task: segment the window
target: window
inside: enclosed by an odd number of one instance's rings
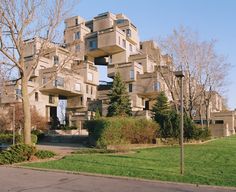
[[[125,49],[126,47],[126,42],[123,38],[122,43],[122,45]]]
[[[109,64],[113,63],[112,62],[112,55],[110,55],[109,58]]]
[[[132,92],[133,91],[133,87],[132,84],[129,84],[129,88],[128,86],[129,90],[127,91]]]
[[[49,103],[53,104],[54,102],[54,96],[53,95],[49,95]]]
[[[88,42],[89,51],[90,50],[92,50],[97,48],[97,40],[95,39],[90,39]]]
[[[154,91],[160,91],[160,82],[155,82],[153,86]]]
[[[46,67],[42,65],[40,65],[39,68],[41,69],[45,69]]]
[[[54,86],[56,87],[59,86],[64,87],[64,78],[60,77],[57,77],[54,82]]]
[[[91,86],[91,96],[93,93],[93,86]]]
[[[144,48],[143,47],[141,43],[140,45],[140,49]]]
[[[80,39],[80,32],[79,31],[74,34],[75,35],[74,39],[75,37],[75,40]]]
[[[134,70],[130,70],[130,79],[133,80],[134,80]]]
[[[20,99],[22,97],[22,93],[21,89],[17,89],[15,90],[16,94],[16,100]]]
[[[93,81],[93,74],[89,72],[87,74],[87,78],[89,81]]]
[[[81,95],[80,100],[81,106],[83,103],[83,97]]]
[[[47,78],[45,77],[42,78],[42,83],[43,85],[47,83]]]
[[[59,63],[59,58],[56,54],[53,58],[54,62],[54,65],[58,65]]]
[[[81,84],[80,83],[76,83],[75,86],[75,91],[76,91],[80,92],[81,90]]]
[[[76,45],[75,48],[75,50],[79,52],[80,50],[80,45]]]
[[[116,24],[124,24],[125,20],[126,19],[118,19],[117,21],[116,19]]]
[[[127,29],[126,32],[127,37],[131,37],[131,30],[129,29]]]
[[[118,39],[118,43],[120,46],[121,42],[121,37],[119,35]]]
[[[78,18],[76,18],[75,20],[75,24],[77,27],[78,23]]]
[[[224,120],[215,120],[215,124],[224,124]]]
[[[38,92],[35,92],[35,101],[38,101]]]
[[[87,84],[86,86],[86,91],[87,95],[89,91],[89,86]]]
[[[129,49],[131,53],[133,51],[132,46],[133,45],[129,44]]]

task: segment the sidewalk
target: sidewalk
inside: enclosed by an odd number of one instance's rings
[[[36,145],[36,148],[40,150],[48,150],[52,151],[61,156],[67,155],[73,152],[82,148],[86,148],[83,145],[79,144],[72,144],[56,143],[41,143]]]

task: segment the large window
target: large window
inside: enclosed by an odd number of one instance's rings
[[[131,53],[133,50],[132,46],[133,45],[129,44],[129,49]]]
[[[93,81],[93,74],[89,72],[88,71],[87,78],[89,81]]]
[[[127,29],[126,32],[127,37],[131,37],[131,30],[129,29]]]
[[[54,104],[54,102],[55,100],[53,95],[49,95],[49,102],[50,104]]]
[[[38,101],[39,97],[38,96],[38,92],[35,92],[35,101]]]
[[[118,19],[117,21],[116,19],[116,24],[124,24],[126,20],[124,19]]]
[[[53,58],[54,62],[54,65],[58,65],[59,63],[59,58],[56,54]]]
[[[80,92],[81,90],[81,84],[80,83],[76,83],[75,86],[75,91],[76,91]]]
[[[133,80],[134,80],[134,70],[130,70],[130,79]]]
[[[129,92],[132,92],[133,90],[133,85],[131,84],[130,83],[128,89],[129,87]]]
[[[90,86],[86,85],[86,92],[88,95],[89,91],[89,87]]]
[[[122,45],[125,49],[126,47],[126,40],[124,38],[122,41]]]
[[[98,48],[97,47],[97,39],[89,39],[88,42],[88,49],[91,50]]]
[[[22,95],[22,93],[21,89],[17,89],[15,90],[16,92],[16,100],[21,99]]]
[[[78,18],[76,18],[75,20],[75,24],[77,27],[78,23]]]
[[[160,82],[155,82],[153,86],[154,91],[160,91]]]
[[[54,86],[56,87],[59,86],[64,87],[64,78],[60,77],[57,77],[54,82]]]
[[[76,45],[75,48],[75,49],[78,53],[80,50],[80,45]]]
[[[47,77],[43,77],[42,79],[42,83],[43,85],[47,83]]]
[[[80,32],[79,31],[74,34],[75,36],[75,40],[80,39]]]

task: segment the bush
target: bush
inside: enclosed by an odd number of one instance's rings
[[[210,130],[206,127],[202,128],[195,126],[194,130],[194,134],[193,138],[197,140],[204,140],[202,141],[209,139],[211,135]]]
[[[102,118],[95,120],[85,121],[85,128],[87,128],[89,133],[90,143],[95,146],[101,148],[105,148],[109,145],[130,144],[137,144],[152,143],[156,138],[157,131],[159,128],[158,124],[152,121],[144,119],[136,119],[129,117],[114,117],[110,118]]]
[[[11,164],[26,161],[30,159],[30,157],[34,155],[36,151],[36,149],[35,147],[23,144],[18,144],[13,146],[12,146],[8,149],[0,153],[0,165],[7,164]]]
[[[24,143],[24,139],[23,135],[16,135],[16,141],[17,145],[19,143]],[[38,139],[37,136],[38,135],[32,134],[31,135],[31,142],[32,144],[36,144]]]
[[[0,143],[12,144],[13,142],[13,134],[0,134]],[[16,139],[16,143],[18,144],[23,143],[24,137],[23,139],[23,135],[19,135],[17,134],[15,138]],[[37,136],[33,134],[31,134],[31,136],[32,144],[36,144],[37,142]]]
[[[0,134],[0,143],[4,143],[11,144],[12,142],[13,137],[12,134],[2,134],[4,133]]]
[[[38,150],[35,154],[36,157],[40,159],[52,158],[53,157],[56,155],[54,152],[46,150]]]

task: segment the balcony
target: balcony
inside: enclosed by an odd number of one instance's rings
[[[126,37],[124,32],[117,27],[113,28],[111,28],[90,34],[86,37],[86,54],[87,54],[93,57],[101,57],[106,56],[110,54],[113,54],[121,52],[126,50]]]
[[[86,54],[93,57],[101,57],[107,55],[103,50],[98,49],[98,36],[97,32],[93,32],[95,33],[92,33],[86,36],[85,39],[86,50]]]
[[[71,97],[67,99],[67,107],[68,109],[75,108],[85,108],[87,107],[85,102],[83,101],[83,97],[81,96],[77,97],[77,96],[75,97]]]
[[[41,91],[50,94],[57,94],[65,96],[75,96],[82,95],[83,93],[82,85],[82,81],[78,81],[78,80],[73,78],[74,77],[59,77],[59,76],[53,79],[53,80],[46,76],[43,76],[42,81],[42,85],[45,85],[39,90]],[[76,83],[75,80],[77,80],[77,81]]]
[[[125,40],[125,33],[117,27],[113,27],[115,28],[110,28],[99,32],[98,39],[98,48],[109,54],[113,54],[121,52],[126,50],[126,48],[125,43],[124,45],[122,41]]]

